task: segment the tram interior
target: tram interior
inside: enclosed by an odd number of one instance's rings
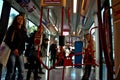
[[[76,35],[74,36],[80,36],[80,32],[86,30],[90,29],[91,26],[94,21],[93,22],[94,18],[93,16],[97,11],[97,1],[95,0],[96,1],[92,0],[90,1],[84,0],[86,1],[82,0],[78,0],[76,6],[76,11],[74,14],[73,9],[74,11],[73,6],[73,0],[65,0],[66,2],[64,9],[64,14],[63,27],[63,31],[70,31],[70,35],[74,35],[73,34],[74,31]],[[43,21],[47,21],[45,22],[51,25],[49,26],[53,25],[55,25],[51,27],[55,28],[53,27],[56,26],[58,30],[59,31],[55,31],[60,34],[61,33],[62,13],[62,7],[60,6],[44,6],[43,9]],[[28,18],[33,21],[36,25],[39,25],[40,23],[40,17],[41,1],[43,0],[31,0],[31,6],[35,6],[35,9],[31,12],[26,11],[27,10],[26,9],[22,7],[21,9],[21,7],[16,1],[12,0],[6,0],[9,2],[18,10],[20,10],[24,12],[25,12],[25,10]],[[101,0],[101,6],[104,4],[102,3],[106,0]],[[51,30],[53,30],[49,32],[55,32],[54,29],[49,29]]]
[[[95,17],[98,15],[98,1],[101,2],[99,5],[102,6],[100,9],[101,10],[104,5],[106,0],[78,0],[77,1],[77,4],[72,4],[77,0],[60,0],[65,4],[59,6],[55,4],[54,3],[51,7],[50,2],[49,5],[44,5],[40,3],[45,0],[4,0],[2,1],[6,1],[10,3],[15,10],[16,8],[16,10],[26,14],[26,17],[31,21],[37,26],[39,27],[41,22],[45,29],[44,33],[45,32],[46,33],[48,37],[50,36],[49,35],[53,37],[54,38],[59,38],[59,36],[65,36],[65,40],[62,41],[65,41],[65,46],[71,46],[74,50],[73,46],[75,41],[83,41],[84,39],[85,34],[90,33],[90,30],[92,30],[91,33],[94,39],[96,44],[98,44],[95,46],[98,46],[99,41],[97,40],[98,36],[97,32],[95,30],[99,31],[98,30],[98,19]],[[107,79],[110,75],[108,74],[106,64],[103,64],[102,67],[103,67],[101,72],[100,70],[101,65],[99,65],[100,64],[99,59],[100,54],[98,54],[99,52],[99,47],[97,47],[96,50],[96,54],[95,54],[97,61],[96,61],[98,64],[99,66],[96,66],[96,71],[95,76],[96,74],[96,80],[113,80],[111,79]],[[23,7],[22,4],[19,3],[19,1],[30,1],[30,5],[26,7]],[[76,6],[76,12],[72,12],[74,11],[74,5]],[[118,76],[120,71],[119,70],[119,68],[118,71],[116,73],[119,73],[117,74]],[[54,40],[50,38],[49,37],[49,41],[50,41]],[[68,80],[76,80],[76,79],[65,79]],[[48,65],[49,67],[50,63],[48,60]],[[117,76],[117,79],[115,80],[119,80],[119,77]],[[96,27],[97,25],[97,28],[93,29],[92,28]],[[101,76],[102,74],[102,78],[100,79],[99,79]],[[113,1],[115,0],[111,0],[109,1]],[[120,0],[118,0],[119,3]],[[43,18],[42,19],[42,20],[39,19]],[[76,77],[73,75],[72,75],[72,76]],[[78,78],[77,80],[80,80]],[[49,51],[48,54],[49,56]],[[103,61],[104,63],[104,58]],[[94,79],[89,79],[92,80]],[[81,74],[80,72],[79,74]],[[53,80],[55,80],[54,78]],[[110,0],[107,0],[108,1]],[[74,61],[74,58],[73,59]],[[117,67],[118,69],[118,66]],[[53,72],[54,74],[54,71]]]

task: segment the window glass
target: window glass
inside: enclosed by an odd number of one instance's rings
[[[9,18],[8,27],[10,26],[15,16],[19,14],[20,13],[13,8],[11,8],[10,14]]]
[[[3,0],[0,0],[0,17],[1,19],[2,8],[3,4]]]
[[[33,24],[30,20],[27,20],[27,29],[28,35],[33,32],[37,30],[37,26]]]
[[[33,32],[35,31],[33,30],[37,30],[37,26],[36,26],[29,20],[27,20],[27,22],[26,26],[28,34],[32,33]],[[9,18],[8,27],[10,26],[15,16],[19,14],[20,13],[13,8],[11,8],[10,14]]]

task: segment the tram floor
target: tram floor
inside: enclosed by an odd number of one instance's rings
[[[50,70],[49,75],[48,77],[48,70],[44,69],[43,68],[43,72],[46,74],[40,74],[38,75],[42,78],[38,80],[81,80],[83,73],[83,69],[81,68],[67,67],[64,69],[64,76],[63,73],[63,67],[57,67],[54,69]],[[2,75],[2,79],[0,80],[5,80],[6,70],[4,67]],[[90,80],[94,80],[93,77],[94,76],[93,73],[94,75],[93,71],[93,69],[90,77]],[[31,75],[31,79],[29,80],[34,80],[34,77],[33,79],[34,75],[32,73]],[[26,80],[26,77],[27,69],[25,69],[25,76],[24,80]],[[64,79],[61,78],[64,77]]]
[[[84,69],[83,65],[81,68],[78,68],[70,66],[66,66],[64,69],[64,74],[63,71],[63,66],[58,66],[53,69],[49,71],[49,75],[48,72],[48,70],[44,68],[42,69],[45,74],[40,74],[38,75],[42,78],[40,79],[38,80],[81,80],[81,79],[83,75],[83,67]],[[94,79],[95,77],[95,73],[93,68],[92,67],[91,75],[89,80],[96,80]],[[50,60],[49,62],[49,58],[48,58],[44,60],[46,60],[45,65],[46,63],[46,67],[47,66],[50,68],[52,66]],[[5,80],[6,72],[6,68],[3,68],[2,75],[2,79],[0,80]],[[27,69],[25,69],[25,71],[24,80],[26,80]],[[34,76],[32,72],[31,77],[31,79],[29,80],[34,80]]]

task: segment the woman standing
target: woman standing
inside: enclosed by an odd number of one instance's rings
[[[82,80],[89,80],[89,78],[91,74],[91,69],[92,67],[95,63],[94,57],[96,56],[94,56],[95,52],[95,44],[91,34],[89,33],[85,35],[86,40],[87,42],[85,50],[84,61],[85,66],[84,70],[84,74],[82,78]]]
[[[24,16],[20,14],[21,15],[17,15],[14,19],[12,23],[7,32],[5,41],[7,45],[11,48],[11,54],[10,54],[7,66],[7,72],[5,80],[12,80],[12,78],[14,71],[15,66],[15,62],[17,59],[18,75],[18,79],[16,80],[24,80],[24,68],[23,55],[22,55],[25,48],[25,41],[27,36],[26,33],[25,21]]]

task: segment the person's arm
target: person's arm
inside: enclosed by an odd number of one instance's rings
[[[4,40],[7,45],[12,49],[12,44],[11,46],[12,41],[11,40],[14,29],[13,26],[10,26],[7,31],[5,38],[5,40]]]

